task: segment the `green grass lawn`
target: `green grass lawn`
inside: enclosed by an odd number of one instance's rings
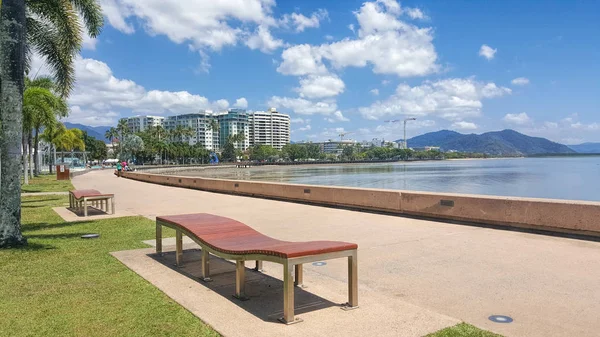
[[[427,337],[503,337],[500,335],[496,334],[486,331],[465,323],[461,323],[452,327],[447,328],[426,336]]]
[[[43,192],[65,192],[74,189],[74,188],[70,180],[66,180],[56,181],[56,174],[44,174],[29,180],[29,185],[22,185],[22,193]]]
[[[39,196],[35,197],[24,197],[22,207],[23,225],[22,229],[29,242],[27,247],[19,249],[0,250],[0,336],[219,336],[215,331],[111,256],[108,252],[146,247],[140,240],[153,239],[155,227],[153,221],[140,217],[134,217],[65,223],[50,208],[68,204],[67,196]],[[102,238],[84,240],[79,237],[87,233],[100,233]]]

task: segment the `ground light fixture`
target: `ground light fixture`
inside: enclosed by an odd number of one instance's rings
[[[496,323],[509,323],[513,322],[513,318],[503,315],[493,315],[488,317],[489,320]]]
[[[81,236],[82,239],[95,239],[100,237],[100,234],[86,234]]]

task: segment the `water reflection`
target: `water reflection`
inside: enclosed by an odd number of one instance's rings
[[[495,195],[589,200],[600,201],[600,156],[579,158],[540,158],[456,161],[367,164],[319,165],[257,167],[242,169],[227,169],[192,171],[177,174],[230,179],[269,181],[321,185],[346,186],[440,192],[448,192]]]

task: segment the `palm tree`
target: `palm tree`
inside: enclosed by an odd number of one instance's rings
[[[63,123],[57,122],[55,124],[46,126],[40,137],[41,139],[50,144],[50,152],[54,152],[52,150],[57,148],[57,141],[62,134],[67,130]],[[52,175],[53,163],[50,163],[49,170]]]
[[[118,133],[119,149],[118,151],[119,155],[122,150],[121,146],[122,142],[126,135],[130,134],[130,130],[127,123],[127,119],[123,118],[121,119],[120,119],[116,128],[116,129]]]
[[[111,142],[111,148],[113,152],[113,157],[116,153],[114,152],[116,152],[114,146],[114,139],[118,137],[119,134],[118,133],[117,129],[113,127],[110,128],[110,129],[105,132],[105,138]]]
[[[56,138],[55,142],[57,146],[60,150],[70,152],[76,149],[81,151],[85,150],[85,144],[83,138],[83,132],[79,129],[74,128],[72,129],[67,129],[63,132]],[[64,162],[64,151],[62,156],[63,162]]]
[[[39,135],[40,129],[56,123],[57,117],[65,117],[68,113],[68,107],[66,101],[62,98],[50,91],[54,88],[54,84],[50,78],[44,77],[33,80],[25,79],[25,83],[26,89],[24,93],[24,100],[23,107],[24,121],[29,116],[31,124],[29,129],[25,129],[30,137],[31,133],[32,129],[34,133],[33,140],[34,158],[38,158],[39,140]],[[35,174],[39,174],[38,160],[34,160]],[[29,141],[31,145],[31,136]]]
[[[96,0],[1,0],[0,5],[0,78],[1,87],[0,96],[1,105],[0,110],[1,129],[0,156],[0,195],[4,196],[0,199],[0,247],[6,247],[26,244],[27,240],[22,235],[20,225],[21,221],[20,212],[20,143],[22,139],[22,107],[24,87],[24,75],[31,56],[34,51],[46,59],[57,82],[59,91],[63,97],[67,97],[74,83],[74,60],[82,45],[82,26],[80,22],[81,17],[87,32],[91,37],[96,37],[100,32],[103,22],[102,10]]]

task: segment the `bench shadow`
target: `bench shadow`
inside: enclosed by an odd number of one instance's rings
[[[88,206],[88,216],[107,215],[111,215],[111,214],[94,207],[90,206]],[[81,209],[66,207],[66,209],[78,216],[83,218],[84,219],[86,218],[85,217],[83,209]]]
[[[54,224],[46,223],[42,223],[24,224],[21,228],[23,233],[27,232],[40,230],[45,229],[53,229],[65,227],[71,227],[79,224],[83,224],[92,222],[88,220],[88,221],[82,220],[84,221],[70,222],[63,222]],[[28,234],[27,237],[31,237]]]
[[[266,322],[282,324],[277,320],[283,316],[283,281],[252,269],[255,261],[246,262],[246,280],[245,291],[250,300],[242,301],[234,298],[235,288],[235,263],[210,255],[210,274],[212,281],[208,282],[201,281],[201,249],[186,249],[183,255],[183,264],[180,268],[175,265],[176,260],[175,251],[165,252],[161,255],[153,254],[147,255],[159,263],[183,275],[192,279],[226,299],[249,313]],[[332,307],[340,307],[342,303],[335,303],[309,292],[310,288],[294,287],[295,295],[294,307],[296,316]],[[268,268],[274,268],[270,264]]]

